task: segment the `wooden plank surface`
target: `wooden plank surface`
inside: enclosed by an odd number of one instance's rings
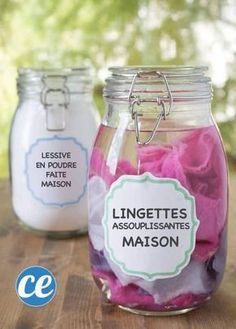
[[[170,317],[145,317],[131,314],[112,306],[101,303],[99,292],[92,280],[89,268],[87,236],[64,240],[52,240],[36,236],[29,232],[22,230],[18,225],[10,205],[9,185],[7,181],[0,181],[0,329],[127,329],[236,329],[236,177],[231,177],[230,198],[229,248],[227,270],[220,288],[213,298],[201,308],[185,315]],[[39,264],[47,267],[53,271],[56,276],[58,287],[57,294],[54,300],[45,307],[34,309],[23,305],[17,298],[14,286],[17,275],[23,268],[35,264]]]

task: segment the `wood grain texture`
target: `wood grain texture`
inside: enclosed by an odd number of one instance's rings
[[[213,298],[201,308],[188,314],[172,317],[146,317],[130,314],[115,307],[101,302],[99,292],[92,280],[89,267],[87,237],[83,237],[64,240],[53,240],[36,236],[29,232],[25,231],[19,226],[10,205],[9,185],[7,181],[0,181],[0,329],[167,329],[236,329],[236,215],[236,177],[232,177],[230,189],[229,234],[229,248],[227,270],[220,288]],[[37,309],[33,309],[22,304],[17,298],[14,286],[17,275],[23,268],[35,264],[39,264],[47,267],[55,273],[58,284],[58,290],[55,299],[47,306]]]

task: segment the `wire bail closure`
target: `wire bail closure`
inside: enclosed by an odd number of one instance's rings
[[[160,96],[156,98],[157,106],[161,106],[161,112],[157,116],[153,129],[150,135],[146,140],[142,142],[140,138],[140,125],[139,118],[144,115],[136,110],[135,109],[135,105],[140,106],[143,102],[147,102],[147,100],[143,99],[139,96],[133,95],[135,83],[137,79],[142,77],[142,73],[147,73],[145,72],[137,72],[134,76],[130,88],[128,97],[129,103],[129,107],[131,114],[132,118],[134,121],[135,125],[136,141],[138,145],[146,145],[150,143],[154,137],[160,124],[162,120],[166,120],[167,117],[171,112],[173,104],[173,96],[167,79],[165,75],[161,72],[156,71],[154,72],[148,72],[156,74],[158,78],[162,79],[166,87],[167,92],[169,97]],[[169,106],[167,110],[166,108],[165,101],[167,100],[169,101]]]
[[[45,74],[42,78],[42,82],[44,87],[41,93],[41,102],[46,110],[46,127],[48,131],[63,131],[66,125],[65,120],[65,110],[68,109],[70,102],[70,93],[69,89],[66,85],[67,80],[67,76],[63,75],[51,75]]]

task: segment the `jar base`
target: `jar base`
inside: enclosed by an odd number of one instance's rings
[[[106,280],[97,277],[93,275],[94,280],[96,284],[101,291],[102,300],[104,305],[108,305],[112,306],[117,307],[125,311],[135,314],[146,316],[162,316],[160,317],[169,316],[174,316],[184,314],[199,308],[204,304],[210,300],[213,294],[203,295],[199,296],[199,298],[196,298],[194,302],[185,307],[181,307],[176,305],[158,305],[155,306],[159,308],[150,310],[146,309],[140,305],[140,308],[131,307],[117,303],[113,303],[111,296],[111,291],[108,284]]]
[[[61,231],[46,231],[34,228],[25,223],[19,219],[18,222],[19,225],[26,231],[28,231],[34,234],[42,237],[46,237],[52,239],[63,239],[75,237],[85,235],[87,234],[88,230],[87,228],[79,229],[80,230]]]
[[[196,306],[184,309],[179,310],[167,311],[153,311],[141,310],[127,307],[120,305],[118,305],[119,308],[123,310],[127,311],[134,314],[146,316],[155,316],[159,317],[159,316],[163,317],[168,316],[174,316],[184,314],[189,312],[198,308],[200,306]]]

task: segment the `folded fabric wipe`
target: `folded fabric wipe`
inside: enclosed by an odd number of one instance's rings
[[[121,305],[133,307],[142,305],[143,309],[154,310],[161,310],[173,305],[176,309],[200,303],[210,293],[216,289],[221,279],[224,270],[226,249],[226,236],[225,229],[227,214],[227,179],[223,154],[218,150],[222,148],[221,141],[214,126],[195,129],[185,133],[171,143],[160,143],[142,146],[137,146],[136,153],[137,160],[136,165],[128,159],[121,158],[117,160],[116,172],[112,174],[108,164],[104,158],[102,151],[98,148],[94,149],[91,159],[89,185],[89,206],[90,226],[89,230],[92,268],[94,277],[105,282],[110,292],[110,300]],[[104,235],[102,223],[105,199],[111,185],[122,175],[140,175],[147,172],[159,178],[174,178],[195,198],[197,217],[200,223],[196,235],[196,244],[189,263],[176,277],[148,281],[142,278],[124,273],[119,266],[112,261],[104,245]]]

